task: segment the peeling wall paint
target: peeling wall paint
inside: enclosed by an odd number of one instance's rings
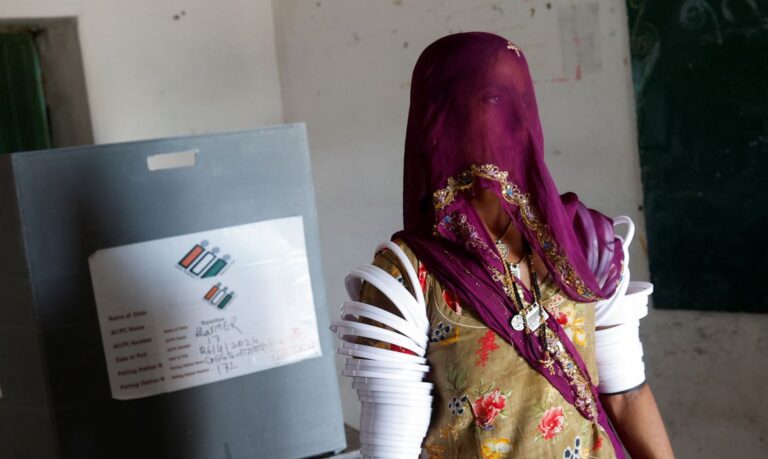
[[[590,74],[600,71],[602,67],[602,56],[600,50],[601,33],[599,19],[599,4],[594,2],[569,5],[563,5],[558,8],[558,23],[560,35],[560,47],[562,59],[562,67],[564,75],[572,75],[574,79],[580,80],[583,74]]]

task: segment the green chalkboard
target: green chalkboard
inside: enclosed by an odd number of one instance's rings
[[[30,150],[51,148],[46,106],[44,98],[38,53],[33,35],[26,32],[17,33],[0,33],[0,154]]]
[[[638,129],[651,276],[655,285],[654,304],[660,308],[768,312],[768,243],[768,59],[768,0],[679,0],[650,1],[628,0],[628,8],[633,76],[636,96]]]

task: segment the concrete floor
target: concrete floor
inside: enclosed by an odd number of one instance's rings
[[[668,428],[677,458],[768,458],[768,315],[701,312],[652,309],[649,314],[641,323],[641,336],[644,344],[647,375]]]

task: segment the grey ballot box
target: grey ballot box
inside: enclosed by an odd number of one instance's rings
[[[0,442],[0,458],[299,458],[339,451],[345,447],[343,422],[322,277],[317,217],[304,124],[293,124],[232,133],[205,135],[0,155]],[[321,357],[205,385],[134,400],[112,399],[87,257],[99,249],[294,215],[303,216],[308,260],[322,352]],[[149,155],[196,150],[195,166],[151,171],[146,164]]]

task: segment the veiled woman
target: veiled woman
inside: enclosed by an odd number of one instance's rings
[[[543,137],[533,86],[523,50],[500,36],[476,32],[450,35],[434,42],[421,55],[413,72],[404,161],[404,229],[392,236],[417,270],[420,285],[410,285],[398,258],[385,249],[377,254],[373,262],[410,288],[424,290],[430,329],[427,357],[435,396],[430,426],[422,446],[428,457],[598,458],[623,456],[622,443],[634,458],[673,456],[655,401],[641,370],[623,368],[621,361],[611,376],[622,390],[600,393],[595,341],[596,329],[623,325],[605,322],[598,328],[596,316],[611,316],[599,308],[621,308],[629,277],[625,250],[610,218],[584,206],[572,192],[560,195],[544,163]],[[389,300],[370,284],[363,285],[362,301],[396,312]],[[637,335],[637,326],[621,333]]]

